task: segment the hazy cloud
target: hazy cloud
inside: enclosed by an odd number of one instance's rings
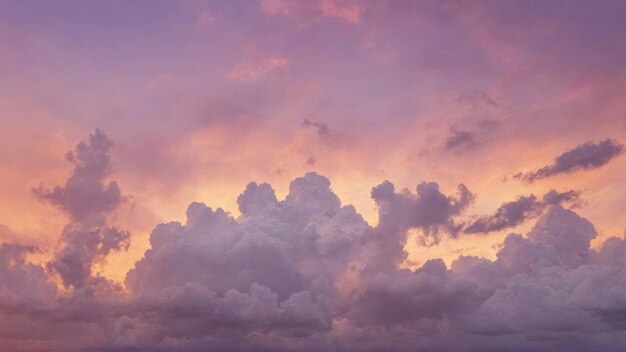
[[[262,77],[271,72],[287,65],[289,61],[285,58],[276,56],[274,57],[252,59],[252,58],[245,60],[239,64],[227,73],[227,77],[244,81],[252,81]]]
[[[447,140],[445,145],[448,150],[458,149],[462,148],[464,149],[468,149],[476,147],[479,143],[476,139],[475,133],[467,131],[463,131],[455,129],[451,129],[451,133]]]

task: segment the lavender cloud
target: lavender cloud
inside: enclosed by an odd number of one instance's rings
[[[424,182],[418,185],[414,194],[407,190],[396,192],[392,183],[386,181],[372,189],[371,195],[379,210],[379,227],[397,227],[402,229],[419,228],[427,235],[431,234],[436,235],[441,230],[446,230],[454,235],[457,231],[457,226],[454,221],[453,217],[460,214],[464,210],[473,202],[474,196],[464,184],[458,184],[458,193],[456,197],[450,197],[440,192],[438,184],[434,182]]]
[[[580,193],[576,191],[572,190],[564,192],[559,192],[553,189],[546,193],[540,202],[535,195],[522,196],[514,201],[506,202],[499,207],[494,214],[479,216],[463,228],[463,233],[487,233],[517,226],[528,220],[536,217],[549,206],[564,203],[570,203],[574,207],[578,206],[580,201]]]
[[[442,259],[429,260],[416,270],[402,269],[408,230],[415,228],[428,233],[458,229],[457,217],[472,203],[473,194],[461,184],[455,197],[443,194],[435,182],[418,184],[416,192],[398,191],[387,180],[370,191],[379,211],[379,224],[371,227],[351,205],[343,205],[327,178],[311,172],[293,180],[285,199],[278,199],[270,184],[251,182],[237,198],[240,214],[236,219],[224,210],[196,202],[189,205],[184,222],[158,224],[150,235],[150,247],[126,275],[125,288],[90,272],[90,265],[126,245],[127,235],[108,225],[106,214],[114,210],[100,207],[86,219],[73,219],[64,231],[59,247],[47,268],[27,260],[35,248],[16,244],[0,244],[0,315],[0,342],[10,350],[134,350],[303,351],[466,351],[487,350],[510,351],[610,351],[626,342],[623,292],[626,288],[625,238],[610,237],[597,251],[589,247],[597,232],[590,222],[556,203],[578,200],[578,193],[550,191],[540,200],[531,195],[503,205],[486,225],[498,227],[527,218],[529,213],[540,218],[527,236],[508,234],[494,260],[461,255],[448,267]],[[55,282],[57,272],[68,289],[60,289]]]
[[[590,141],[580,145],[573,149],[563,153],[554,160],[553,164],[545,166],[537,170],[526,173],[519,173],[513,177],[532,183],[537,180],[565,173],[569,173],[581,170],[590,170],[598,168],[606,164],[622,152],[623,145],[612,139],[608,139],[595,143]]]
[[[66,286],[82,287],[91,275],[91,265],[104,259],[110,252],[128,249],[130,242],[130,233],[107,225],[106,215],[116,209],[123,200],[120,189],[115,181],[106,183],[105,179],[111,172],[109,152],[114,143],[100,130],[96,129],[87,142],[80,142],[75,149],[66,154],[66,159],[74,164],[74,168],[64,187],[57,186],[50,190],[45,190],[42,186],[32,190],[36,195],[65,211],[73,221],[65,227],[61,237],[60,248],[55,257],[48,265],[48,269],[59,274]]]
[[[104,179],[108,176],[111,170],[109,152],[113,145],[112,141],[108,139],[106,135],[97,129],[90,137],[88,142],[82,142],[77,145],[75,150],[66,153],[66,159],[74,165],[74,170],[64,187],[57,186],[50,190],[45,190],[43,186],[33,189],[34,193],[41,198],[63,209],[73,218],[77,220],[82,220],[94,214],[105,213],[114,210],[122,201],[121,192],[116,182],[103,183]]]
[[[461,148],[475,148],[478,144],[475,133],[467,131],[463,131],[454,129],[451,129],[451,134],[447,140],[445,145],[446,149],[451,150]]]
[[[566,203],[571,203],[575,207],[579,206],[581,201],[580,196],[580,192],[573,190],[563,192],[559,192],[553,189],[548,192],[542,197],[544,204],[552,205]]]

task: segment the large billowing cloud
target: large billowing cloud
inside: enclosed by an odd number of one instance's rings
[[[623,148],[623,144],[620,144],[614,140],[608,139],[595,143],[590,141],[580,145],[573,149],[563,153],[556,158],[553,164],[545,166],[535,171],[526,173],[520,173],[514,176],[529,182],[565,173],[569,173],[580,170],[589,170],[601,167],[620,154]]]
[[[373,228],[349,205],[342,205],[327,178],[311,172],[292,181],[288,195],[280,201],[269,184],[251,182],[237,199],[241,215],[235,218],[225,211],[195,202],[188,206],[185,223],[173,222],[158,225],[150,234],[150,248],[127,274],[124,288],[91,272],[90,267],[113,251],[126,248],[129,234],[108,225],[107,214],[116,209],[109,203],[104,171],[109,168],[107,138],[97,131],[88,142],[78,144],[72,180],[80,175],[84,188],[65,187],[37,193],[67,211],[72,218],[62,235],[58,251],[46,267],[27,261],[35,247],[5,243],[0,248],[0,344],[11,350],[114,350],[319,351],[612,351],[626,343],[626,300],[623,293],[626,289],[626,239],[610,238],[596,251],[589,246],[596,233],[593,224],[557,203],[578,198],[576,192],[549,192],[542,201],[527,196],[502,207],[495,216],[505,222],[526,217],[527,202],[540,219],[527,235],[511,234],[505,238],[495,260],[460,255],[449,268],[441,259],[429,260],[415,270],[402,268],[408,231],[416,229],[428,236],[460,230],[459,218],[474,198],[463,184],[454,197],[443,194],[436,183],[419,183],[415,192],[397,190],[387,180],[370,191],[379,211],[379,223]],[[91,199],[87,212],[79,217],[72,206],[77,199]],[[82,174],[84,165],[99,165],[96,172]],[[65,288],[57,285],[57,274]],[[93,199],[80,192],[95,194]]]

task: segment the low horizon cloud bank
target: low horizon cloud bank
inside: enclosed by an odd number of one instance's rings
[[[476,197],[461,183],[455,196],[443,194],[435,182],[420,183],[414,192],[396,189],[388,180],[370,190],[380,215],[377,226],[370,226],[352,205],[342,205],[327,178],[311,172],[292,181],[286,199],[278,200],[270,184],[251,182],[236,200],[241,214],[237,217],[194,201],[187,210],[185,223],[173,222],[157,225],[150,235],[150,248],[126,275],[125,288],[91,271],[91,266],[104,260],[110,252],[127,250],[131,234],[110,225],[108,217],[125,200],[116,182],[109,182],[111,141],[98,129],[87,142],[81,142],[67,158],[75,167],[65,186],[46,189],[42,186],[33,190],[38,197],[59,207],[71,217],[52,260],[42,267],[26,260],[36,248],[13,243],[0,244],[0,345],[11,350],[177,351],[182,350],[263,351],[615,351],[626,342],[626,239],[611,237],[596,250],[589,247],[596,234],[593,224],[558,203],[578,203],[579,193],[550,191],[540,200],[531,195],[502,205],[493,215],[480,216],[469,226],[459,219]],[[426,240],[437,241],[444,232],[453,236],[510,227],[537,216],[538,220],[528,235],[508,234],[501,245],[495,260],[460,255],[448,268],[442,259],[430,260],[414,271],[400,267],[408,255],[404,248],[410,230],[419,229]]]

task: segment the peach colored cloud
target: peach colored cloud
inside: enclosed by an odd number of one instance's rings
[[[308,1],[276,0],[263,0],[261,3],[262,10],[273,15],[332,18],[351,23],[358,23],[361,19],[365,11],[364,2],[354,1],[342,1],[330,0]]]
[[[357,2],[354,3],[329,0],[322,0],[319,7],[322,15],[326,17],[337,18],[345,21],[351,23],[355,23],[359,22],[362,16],[364,11],[362,5]]]
[[[288,59],[281,57],[271,57],[269,58],[246,60],[238,65],[226,74],[228,77],[234,79],[245,81],[250,81],[255,80],[269,73],[287,65],[288,65]]]

